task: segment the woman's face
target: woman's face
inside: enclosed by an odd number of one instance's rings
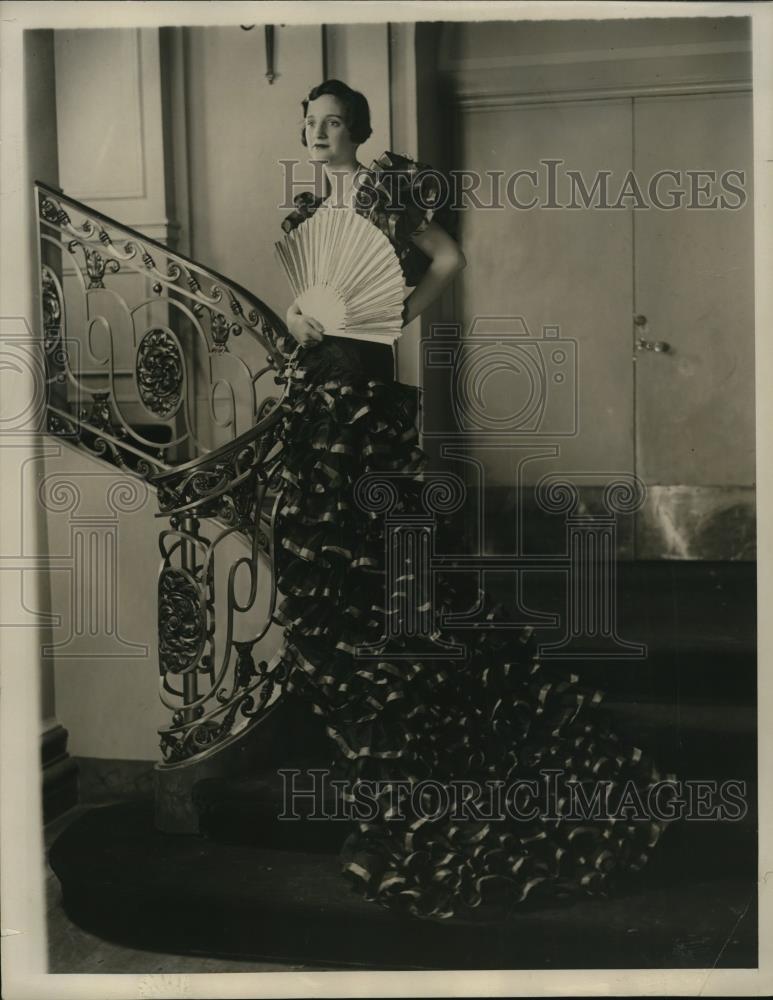
[[[348,165],[356,159],[357,144],[352,141],[345,119],[343,106],[339,100],[332,95],[325,94],[308,103],[305,121],[305,136],[311,159],[331,165]]]

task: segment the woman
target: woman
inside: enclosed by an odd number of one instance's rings
[[[356,158],[357,147],[371,135],[368,103],[364,96],[333,79],[314,88],[303,103],[305,120],[301,142],[309,148],[311,159],[322,163],[333,191],[327,202],[332,205],[364,205],[365,209],[377,209],[369,183],[375,179]],[[404,245],[408,240],[429,258],[430,264],[420,284],[407,298],[403,319],[405,325],[422,313],[466,264],[464,255],[455,240],[424,210],[414,204],[400,206],[392,215],[402,231],[394,237],[403,262],[412,249]],[[307,346],[323,339],[321,325],[312,317],[304,317],[294,302],[287,311],[288,328],[297,342]],[[318,207],[316,199],[305,194],[295,203],[306,216]],[[392,190],[387,194],[400,196],[406,192]],[[414,166],[405,161],[403,169]],[[447,225],[450,213],[444,212]],[[412,272],[405,276],[409,284]],[[368,197],[357,198],[363,191]],[[297,222],[291,217],[290,226]]]
[[[285,627],[284,645],[273,662],[287,671],[287,691],[307,701],[323,719],[335,752],[334,777],[346,781],[344,799],[360,801],[359,821],[342,848],[343,869],[367,899],[426,918],[447,918],[487,903],[507,906],[534,897],[607,892],[617,871],[641,869],[665,824],[662,820],[582,819],[553,805],[539,811],[497,796],[518,787],[539,799],[546,774],[563,772],[586,790],[603,778],[644,792],[660,777],[652,762],[609,730],[596,707],[600,696],[538,662],[528,629],[515,640],[493,630],[443,636],[465,644],[469,654],[461,661],[417,655],[379,659],[357,658],[357,647],[377,643],[386,632],[385,537],[378,516],[357,505],[354,487],[364,472],[395,473],[403,511],[417,510],[426,458],[418,446],[416,392],[394,380],[380,347],[354,340],[326,339],[320,322],[290,305],[286,321],[296,356],[284,371],[290,385],[278,431],[280,450],[274,472],[281,477],[283,499],[277,526],[279,591],[285,595],[277,617]],[[466,264],[455,238],[452,214],[441,203],[438,177],[407,158],[386,153],[367,170],[357,159],[357,148],[371,133],[367,99],[337,80],[330,80],[313,89],[304,103],[303,141],[312,158],[323,163],[333,190],[328,200],[301,193],[282,227],[288,232],[316,212],[347,204],[378,226],[391,240],[411,291],[405,302],[404,323],[420,315]],[[444,607],[462,611],[457,593],[445,581],[435,599]],[[367,804],[357,792],[368,788]]]

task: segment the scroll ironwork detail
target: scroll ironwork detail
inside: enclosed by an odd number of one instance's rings
[[[167,522],[158,535],[162,561],[158,578],[158,659],[161,699],[171,718],[159,731],[164,764],[175,765],[212,751],[257,724],[284,689],[283,669],[260,656],[269,646],[276,602],[274,551],[281,483],[267,476],[288,378],[286,369],[296,345],[280,318],[254,294],[205,266],[40,182],[36,187],[40,249],[41,325],[47,369],[48,431],[155,488],[160,516]]]

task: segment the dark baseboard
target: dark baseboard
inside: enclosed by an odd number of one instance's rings
[[[50,822],[78,804],[78,764],[67,752],[68,731],[62,726],[58,724],[41,735],[41,751],[43,810],[44,825]]]
[[[554,557],[568,551],[568,532],[571,520],[592,515],[614,520],[614,556],[621,562],[663,560],[726,562],[753,562],[756,558],[756,498],[753,486],[712,487],[708,486],[648,486],[643,496],[641,508],[632,512],[615,511],[606,487],[577,483],[574,503],[567,512],[558,502],[571,497],[557,492],[555,510],[544,500],[538,500],[534,486],[488,485],[483,494],[470,487],[463,507],[454,515],[453,546],[467,551],[505,554],[518,551],[525,555]],[[459,464],[446,459],[443,469],[461,476]],[[614,503],[621,504],[621,496],[613,495]]]

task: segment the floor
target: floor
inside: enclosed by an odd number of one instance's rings
[[[677,825],[642,879],[632,878],[624,891],[607,900],[580,900],[572,906],[526,908],[501,923],[450,922],[441,927],[427,921],[409,925],[351,895],[340,878],[334,854],[314,854],[301,850],[187,838],[173,842],[152,830],[152,803],[80,809],[62,823],[79,818],[76,837],[68,829],[55,848],[54,863],[75,891],[68,906],[80,906],[79,923],[97,930],[99,937],[72,925],[62,909],[56,877],[49,877],[50,972],[159,973],[313,971],[339,969],[748,968],[756,967],[756,862],[751,850],[755,826]],[[165,952],[151,951],[156,941],[164,943]],[[102,935],[132,946],[108,943]]]
[[[132,949],[106,941],[78,927],[70,921],[62,906],[59,882],[46,861],[46,879],[45,883],[50,974],[175,974],[287,972],[329,970],[316,965],[262,962],[249,963],[244,961],[179,955]],[[46,848],[76,818],[92,807],[78,806],[48,825],[45,831]]]

